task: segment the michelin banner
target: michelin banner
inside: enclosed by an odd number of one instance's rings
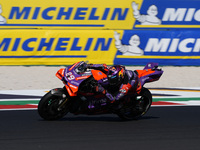
[[[124,1],[118,0],[61,0],[57,1],[53,0],[36,0],[32,1],[26,0],[1,0],[0,5],[0,28],[54,28],[77,29],[131,29],[134,23],[133,12],[131,8],[131,4],[132,0],[126,0]]]
[[[137,2],[133,0],[132,5],[133,13],[134,17],[136,20],[134,24],[134,28],[137,29],[182,29],[186,28],[195,29],[199,29],[200,27],[200,1],[196,0],[142,0],[138,2]]]
[[[115,41],[115,46],[117,49],[116,58],[115,56],[114,64],[133,65],[144,65],[149,62],[157,62],[161,65],[184,66],[200,66],[200,34],[194,30],[181,31],[177,30],[171,31],[147,30],[138,31],[132,30],[125,30],[121,39],[120,38],[120,34],[116,32],[114,33]]]
[[[88,60],[93,63],[104,63],[112,65],[115,56],[116,50],[114,46],[113,31],[107,30],[45,30],[1,30],[0,39],[0,64],[3,65],[69,65],[76,62],[81,60],[85,61]]]
[[[196,0],[124,0],[126,1],[118,0],[78,0],[80,1],[72,0],[61,0],[57,1],[53,0],[36,0],[32,1],[24,0],[1,0],[0,5],[0,28],[54,28],[77,29],[125,29],[129,30],[134,29],[174,29],[185,28],[196,29],[200,28],[200,1]]]
[[[200,34],[194,30],[182,31],[176,30],[172,31],[130,30],[1,30],[0,39],[0,65],[69,65],[75,62],[83,60],[92,63],[105,63],[109,65],[115,64],[130,65],[144,65],[149,62],[156,62],[162,65],[168,65],[191,66],[200,65]]]

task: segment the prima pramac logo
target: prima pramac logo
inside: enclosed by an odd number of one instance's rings
[[[0,24],[6,24],[6,21],[5,17],[4,17],[1,15],[3,11],[2,8],[1,3],[0,5]]]

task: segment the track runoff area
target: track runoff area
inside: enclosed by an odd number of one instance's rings
[[[152,107],[156,107],[175,106],[200,106],[200,87],[189,88],[185,88],[181,87],[183,88],[149,88],[153,96],[153,97]],[[40,99],[48,90],[7,90],[3,91],[4,90],[0,91],[0,111],[15,110],[33,110],[37,109],[37,106]]]

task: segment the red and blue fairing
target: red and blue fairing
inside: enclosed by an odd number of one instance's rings
[[[100,81],[107,77],[106,74],[99,70],[93,70],[87,71],[86,64],[85,62],[81,61],[82,62],[78,62],[64,69],[65,68],[61,68],[56,74],[57,77],[64,82],[66,88],[70,96],[77,96],[79,89],[80,86],[82,82],[92,76],[97,81],[102,82]]]
[[[137,74],[138,72],[138,78],[139,76],[141,86],[142,86],[146,83],[155,81],[159,80],[159,79],[163,73],[164,72],[160,69],[158,69],[158,63],[148,63],[144,68],[143,70],[136,70]]]

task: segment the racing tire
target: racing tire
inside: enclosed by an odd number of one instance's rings
[[[68,106],[69,105],[68,101],[69,97],[62,98],[64,97],[61,96],[52,94],[50,90],[49,92],[44,95],[39,102],[38,107],[38,112],[41,117],[45,120],[56,120],[60,119],[66,115],[69,111]],[[59,88],[59,92],[63,92],[64,95],[63,89]]]
[[[146,88],[143,87],[139,95],[141,97],[138,99],[134,98],[131,102],[132,103],[127,103],[127,105],[125,105],[121,108],[117,114],[121,119],[126,120],[133,120],[138,119],[144,115],[145,115],[147,111],[148,111],[151,106],[152,102],[152,95],[150,91]]]

